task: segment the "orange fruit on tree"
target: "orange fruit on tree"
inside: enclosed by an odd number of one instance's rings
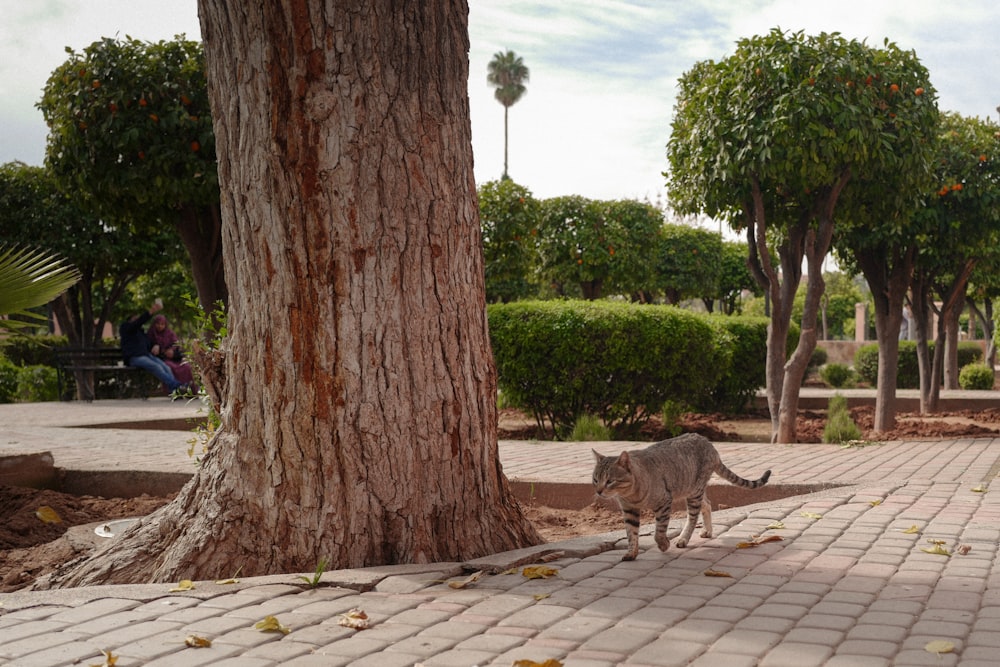
[[[899,87],[898,85],[894,83],[895,84],[891,84],[889,88],[891,93],[895,93],[899,91]]]
[[[918,96],[922,95],[924,93],[924,89],[921,87],[919,87],[915,89],[914,94]]]

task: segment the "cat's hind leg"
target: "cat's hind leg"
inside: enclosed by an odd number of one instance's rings
[[[712,506],[706,494],[702,500],[701,511],[703,522],[703,529],[699,535],[703,538],[713,538],[712,513]]]
[[[670,541],[667,535],[669,525],[672,503],[672,496],[668,491],[664,503],[658,507],[654,509],[654,513],[656,524],[654,537],[657,545],[661,551],[667,551],[670,546]],[[685,546],[678,542],[679,547]]]

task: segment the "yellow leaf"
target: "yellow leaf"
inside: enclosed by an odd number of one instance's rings
[[[869,504],[874,507],[878,506],[878,505],[882,504],[883,500],[881,499],[876,499],[871,501],[870,500]]]
[[[724,571],[720,571],[712,569],[708,569],[703,572],[704,576],[713,577],[722,577],[731,578],[732,575]]]
[[[510,568],[501,572],[500,574],[503,575],[510,575],[517,574],[518,571],[516,567],[512,568]]]
[[[57,512],[52,508],[48,506],[40,506],[35,512],[36,517],[40,519],[43,522],[49,524],[57,524],[62,522],[61,518]]]
[[[540,601],[550,597],[550,594],[537,594],[533,596],[536,601]]]
[[[945,540],[939,539],[928,538],[927,541],[928,543],[940,545],[944,545],[946,542]]]
[[[812,519],[821,519],[822,515],[816,513],[803,511],[800,514],[802,517]]]
[[[547,578],[558,575],[558,570],[559,569],[547,566],[531,566],[523,568],[522,572],[523,576],[529,579],[536,579]]]
[[[204,648],[211,647],[212,643],[209,639],[195,635],[188,635],[185,639],[185,643],[188,647],[197,648]]]
[[[286,635],[291,632],[290,628],[281,624],[276,617],[269,615],[254,625],[254,628],[263,632],[279,632]]]
[[[538,662],[524,659],[525,660],[516,660],[511,667],[563,667],[563,663],[561,661],[554,659],[548,659],[542,662]]]
[[[974,487],[970,490],[977,493],[984,493],[988,490],[981,484]]]
[[[448,586],[453,589],[463,589],[476,583],[483,575],[483,571],[477,571],[463,580],[458,581],[448,582]]]
[[[918,527],[919,526],[913,525],[912,526],[902,531],[905,534],[919,534],[920,531]]]
[[[102,650],[101,653],[105,656],[105,661],[102,663],[94,665],[90,665],[89,667],[113,667],[117,664],[118,657],[114,655],[111,651]]]
[[[342,626],[360,630],[367,629],[370,624],[370,619],[364,611],[358,608],[354,608],[347,612],[338,616],[338,624]]]
[[[768,525],[764,530],[779,530],[785,528],[785,524],[780,521],[775,521]]]
[[[774,535],[763,537],[754,535],[749,541],[737,543],[736,547],[740,549],[755,547],[765,543],[777,541],[783,541],[782,537],[778,535]]]
[[[939,544],[935,544],[932,548],[923,548],[920,550],[928,554],[937,555],[950,556],[951,554],[948,550]]]
[[[239,579],[233,578],[228,578],[230,579],[216,580],[214,584],[221,585],[230,585],[239,583]]]
[[[929,642],[924,646],[925,650],[931,653],[938,654],[949,653],[953,651],[955,647],[952,642],[945,640],[937,640]]]
[[[181,580],[176,587],[169,590],[169,592],[182,592],[192,590],[196,587],[192,580]]]

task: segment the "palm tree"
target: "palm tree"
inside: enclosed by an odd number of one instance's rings
[[[41,251],[0,245],[0,315],[16,315],[21,319],[6,319],[0,316],[0,331],[12,332],[22,328],[46,323],[45,317],[29,310],[48,303],[78,281],[80,277],[79,272],[60,258]]]
[[[518,56],[510,49],[505,52],[497,52],[488,65],[487,82],[496,88],[495,97],[504,107],[504,168],[502,179],[509,179],[508,172],[508,109],[526,93],[525,83],[529,80],[529,69],[524,64],[522,58]]]

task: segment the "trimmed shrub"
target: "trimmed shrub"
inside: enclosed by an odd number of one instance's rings
[[[822,366],[819,370],[820,379],[829,386],[835,388],[842,388],[854,385],[855,373],[848,365],[837,363],[830,363]]]
[[[815,370],[820,368],[826,364],[828,360],[828,354],[826,349],[818,345],[817,345],[812,352],[808,366],[808,370]]]
[[[916,345],[916,341],[899,341],[899,355],[897,363],[897,388],[903,388],[908,389],[919,388],[919,370]],[[860,347],[855,354],[854,368],[859,378],[873,387],[877,385],[878,363],[878,343],[871,343]],[[978,344],[973,342],[965,342],[958,345],[958,364],[960,368],[980,360],[983,352]],[[929,354],[933,356],[935,345],[934,341],[928,341]]]
[[[57,371],[52,367],[40,364],[23,367],[18,374],[17,393],[17,401],[22,402],[42,402],[59,400],[58,394]]]
[[[0,349],[6,357],[18,366],[28,366],[39,365],[54,366],[54,348],[68,345],[67,336],[43,335],[34,336],[12,336],[0,342]]]
[[[839,393],[835,393],[829,400],[826,424],[823,433],[823,442],[827,443],[838,444],[861,438],[861,431],[850,415],[846,398]]]
[[[746,409],[758,390],[766,385],[767,330],[770,319],[764,317],[711,315],[707,319],[723,342],[729,349],[729,360],[728,367],[708,394],[701,401],[689,400],[696,408],[731,413],[742,412]],[[790,345],[794,346],[798,336],[798,330],[794,325],[789,335]]]
[[[510,400],[531,413],[540,427],[550,424],[559,437],[566,437],[581,414],[596,415],[619,437],[634,436],[645,422],[669,400],[693,404],[705,401],[728,369],[732,352],[704,317],[669,306],[636,305],[616,302],[554,301],[529,301],[488,306],[490,334],[498,376],[498,386]]]
[[[20,367],[0,354],[0,403],[12,403],[16,400]]]
[[[962,389],[969,390],[992,390],[994,385],[994,372],[988,365],[979,363],[972,363],[961,368],[959,376],[959,384]]]

